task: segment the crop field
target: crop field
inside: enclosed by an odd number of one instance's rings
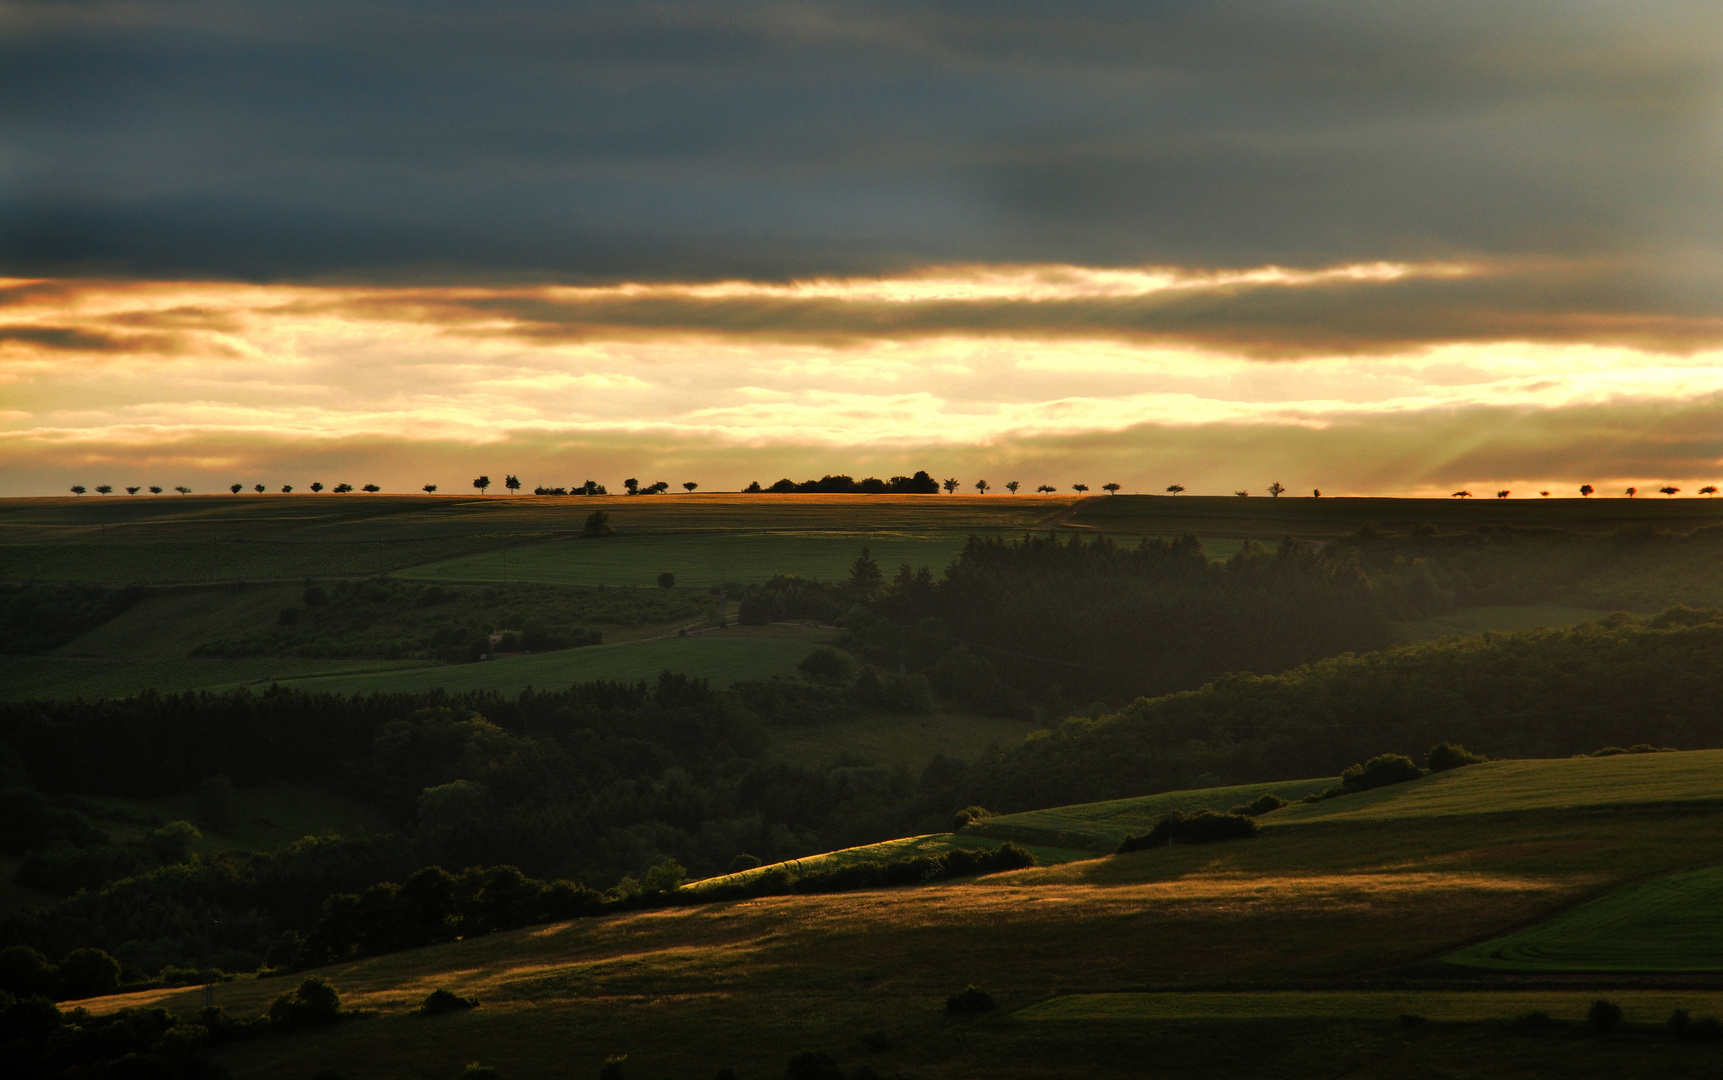
[[[595,646],[470,663],[299,679],[284,682],[297,688],[346,694],[441,689],[452,691],[484,690],[515,694],[526,688],[561,689],[574,683],[603,679],[626,682],[652,679],[665,670],[708,679],[717,685],[794,673],[797,664],[816,646],[801,638],[760,636],[725,631],[691,636]]]
[[[1095,852],[1110,852],[1128,835],[1147,833],[1160,818],[1171,811],[1226,810],[1272,793],[1292,802],[1337,784],[1339,778],[1325,778],[1168,792],[1155,795],[989,817],[963,831],[966,838],[1035,843]]]
[[[1017,1012],[1015,1019],[1036,1022],[1106,1021],[1129,1022],[1205,1019],[1230,1020],[1277,1018],[1393,1021],[1408,1015],[1436,1022],[1508,1021],[1534,1011],[1546,1012],[1553,1020],[1574,1024],[1582,1022],[1598,991],[1516,990],[1416,991],[1332,990],[1324,991],[1195,992],[1078,994],[1055,997]],[[1660,1024],[1677,1008],[1699,1015],[1723,1015],[1723,990],[1623,990],[1608,992],[1608,999],[1622,1007],[1626,1023]]]
[[[383,573],[476,551],[486,551],[532,539],[531,534],[477,534],[444,538],[361,541],[289,542],[243,538],[131,543],[118,541],[106,543],[77,542],[21,544],[0,547],[0,580],[19,582],[74,582],[105,585],[158,585],[203,582],[286,580],[362,576]]]
[[[1444,957],[1445,963],[1506,972],[1695,972],[1723,970],[1723,866],[1661,877],[1616,891],[1500,939],[1474,945]]]
[[[1086,499],[1062,522],[1067,526],[1138,535],[1167,536],[1189,532],[1204,537],[1247,537],[1269,542],[1288,534],[1317,541],[1352,533],[1369,522],[1400,531],[1427,522],[1445,533],[1461,532],[1488,525],[1553,528],[1583,532],[1609,532],[1629,528],[1665,529],[1680,532],[1723,523],[1723,505],[1711,499],[1611,498],[1408,499],[1388,498],[1312,498],[1306,495],[1270,499],[1205,496],[1122,495]]]
[[[1723,791],[1717,780],[1723,773],[1723,749],[1676,753],[1489,762],[1317,804],[1288,807],[1264,819],[1264,824],[1278,827],[1321,821],[1389,821],[1539,810],[1700,804],[1723,805]]]
[[[214,1053],[240,1077],[297,1080],[329,1067],[380,1080],[448,1075],[474,1059],[521,1080],[593,1073],[604,1058],[625,1053],[630,1076],[703,1076],[728,1067],[745,1076],[779,1076],[790,1053],[825,1051],[849,1069],[974,1077],[1140,1075],[1144,1060],[1173,1074],[1225,1077],[1358,1075],[1524,1077],[1706,1076],[1717,1068],[1718,1047],[1670,1040],[1656,1027],[1674,1008],[1723,1015],[1723,989],[1410,984],[1402,974],[1521,926],[1559,926],[1597,895],[1661,874],[1723,864],[1718,809],[1683,803],[1695,771],[1715,768],[1715,752],[1635,757],[1668,782],[1670,799],[1646,798],[1635,812],[1596,814],[1584,802],[1617,803],[1624,785],[1644,796],[1658,778],[1648,774],[1580,791],[1563,806],[1502,813],[1485,798],[1469,799],[1469,816],[1330,817],[1267,829],[1255,840],[1160,849],[920,887],[696,905],[555,924],[346,963],[317,971],[374,1018],[295,1036],[227,1045]],[[217,1002],[236,1016],[260,1013],[287,981],[243,978],[217,987]],[[1584,1036],[1573,1024],[1600,995],[1623,1006],[1628,1027],[1607,1039]],[[943,997],[970,982],[987,988],[1002,1012],[969,1020],[944,1016]],[[86,1002],[96,1012],[139,1003],[195,1012],[199,989],[153,991]],[[481,999],[473,1013],[427,1019],[411,1012],[437,986]],[[1569,760],[1501,763],[1543,773],[1550,788],[1574,781]],[[1544,1032],[1516,1030],[1508,1021],[1537,1009],[1566,1025]],[[940,850],[944,836],[896,840],[895,856]],[[1118,813],[1103,804],[1071,811],[1072,821],[1107,820]],[[1501,771],[1486,788],[1513,794],[1530,780],[1505,783]],[[1213,805],[1241,796],[1236,787],[1202,794]],[[866,857],[864,848],[823,857],[824,861]]]
[[[0,656],[0,698],[7,700],[127,697],[152,688],[166,693],[193,690],[222,690],[318,675],[361,672],[379,673],[420,666],[418,662],[260,657],[232,659],[147,658],[143,659],[77,658],[50,656]]]
[[[568,539],[465,556],[404,570],[396,576],[422,581],[525,581],[570,585],[652,586],[663,571],[673,573],[678,584],[693,586],[763,582],[778,574],[826,580],[843,579],[865,547],[889,576],[901,563],[941,570],[955,558],[966,542],[966,534],[760,533],[683,534],[679,533],[588,540]]]

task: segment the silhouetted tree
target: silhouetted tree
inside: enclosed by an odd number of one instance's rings
[[[661,589],[668,590],[673,588],[675,583],[675,575],[671,572],[667,571],[658,575],[657,580],[658,585]]]
[[[482,494],[488,493],[487,490],[492,482],[488,475],[482,475],[472,481],[472,486],[481,491]]]
[[[163,489],[158,486],[150,486],[148,489],[151,494],[159,494],[163,493]]]
[[[1280,494],[1284,493],[1286,489],[1283,485],[1276,481],[1269,486],[1268,490],[1271,496],[1277,498]]]
[[[100,494],[106,495],[111,494],[114,488],[110,485],[105,484],[101,485],[98,485],[95,490]]]
[[[354,490],[352,484],[343,482],[338,484],[332,489],[334,493],[349,493]]]
[[[367,493],[376,493],[381,490],[379,486],[373,483],[368,483],[362,487],[362,490]]]
[[[1015,495],[1019,489],[1021,483],[1015,479],[1006,483],[1005,486],[1009,493]]]
[[[1539,492],[1540,496],[1546,498],[1550,496],[1550,491],[1544,490]]]
[[[69,489],[75,496],[80,496],[86,493],[87,489],[82,485],[74,485]]]
[[[639,491],[640,483],[637,478],[630,477],[624,480],[624,485],[628,495],[638,495]]]
[[[1072,485],[1074,491],[1080,494],[1089,490],[1088,485],[1081,483],[1077,483]]]
[[[1699,489],[1699,493],[1709,497],[1713,496],[1717,493],[1718,489],[1715,485],[1708,485]]]
[[[691,493],[699,486],[698,482],[688,481],[690,482],[683,482],[681,486],[685,489],[686,492]]]
[[[1637,492],[1637,487],[1629,487],[1624,490],[1627,497],[1632,498],[1636,496]]]
[[[1675,486],[1665,485],[1659,489],[1659,492],[1671,497],[1682,489]]]
[[[1468,490],[1462,490],[1452,493],[1451,497],[1454,497],[1464,499],[1471,497],[1472,493]]]
[[[864,598],[873,594],[883,583],[883,574],[876,560],[872,558],[868,547],[864,546],[861,555],[852,563],[850,584],[856,593]]]
[[[985,479],[976,480],[975,486],[979,494],[985,494],[989,487],[988,483]]]
[[[285,494],[288,493],[292,493],[293,489],[293,485],[290,484],[286,485],[282,485],[281,492]]]
[[[1313,489],[1313,498],[1318,498],[1322,497],[1321,489]]]
[[[324,489],[324,485],[320,482],[315,481],[310,485],[310,489],[315,493],[321,493]]]
[[[134,495],[142,489],[137,486],[129,486],[125,488],[127,495]]]
[[[173,490],[183,495],[187,495],[191,493],[191,488],[184,486],[176,486]]]
[[[512,493],[517,493],[521,487],[521,482],[516,475],[506,475],[504,483],[505,487]]]
[[[1110,482],[1101,486],[1110,494],[1115,494],[1121,489],[1121,485],[1115,482]]]
[[[237,495],[243,490],[243,485],[236,483],[230,486],[230,492]]]
[[[947,478],[941,485],[947,494],[953,493],[960,484],[955,478]]]
[[[608,523],[609,516],[605,511],[596,510],[585,519],[582,531],[582,536],[592,538],[611,536],[614,531]]]
[[[1579,493],[1584,497],[1589,497],[1595,490],[1591,484],[1582,484],[1579,489]]]
[[[1036,488],[1037,493],[1056,493],[1056,488],[1051,485],[1043,484]]]
[[[1239,490],[1235,491],[1235,497],[1248,498],[1249,494],[1248,490]]]
[[[423,485],[422,490],[427,493],[436,493],[438,485],[434,484],[429,484]]]
[[[1511,493],[1509,490],[1499,490],[1496,494],[1497,499],[1505,499],[1509,497]]]
[[[261,494],[266,491],[266,486],[260,483],[254,485],[254,492]]]
[[[1166,492],[1169,494],[1176,495],[1186,490],[1183,485],[1174,483],[1166,488]]]

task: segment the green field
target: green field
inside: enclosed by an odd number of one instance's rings
[[[1264,825],[1279,827],[1319,822],[1428,820],[1448,817],[1543,810],[1693,805],[1723,806],[1723,749],[1676,753],[1489,762],[1316,804],[1287,807],[1264,819]]]
[[[565,585],[652,586],[663,571],[673,573],[679,585],[702,586],[763,582],[778,574],[828,580],[844,579],[865,547],[888,575],[903,563],[940,571],[963,549],[965,534],[761,533],[679,533],[588,540],[568,539],[460,557],[402,571],[395,576],[423,581],[527,581]]]
[[[1619,890],[1503,938],[1474,945],[1444,957],[1445,963],[1504,972],[1723,972],[1723,866],[1657,878]]]
[[[1421,991],[1329,990],[1323,991],[1199,992],[1074,994],[1055,997],[1014,1013],[1015,1020],[1065,1023],[1081,1021],[1134,1022],[1210,1019],[1214,1020],[1303,1019],[1392,1021],[1408,1015],[1438,1022],[1508,1021],[1535,1010],[1547,1013],[1552,1019],[1569,1023],[1582,1022],[1598,991],[1511,990]],[[1675,1008],[1686,1009],[1696,1016],[1723,1014],[1723,990],[1628,990],[1608,992],[1609,999],[1622,1007],[1626,1023],[1661,1024]]]
[[[166,692],[231,689],[311,676],[363,672],[382,673],[419,667],[418,662],[264,657],[232,659],[182,659],[160,658],[128,659],[43,656],[0,656],[0,698],[7,700],[127,697],[150,689]]]
[[[509,657],[483,662],[290,680],[283,683],[300,689],[348,694],[357,693],[428,690],[518,692],[527,688],[562,689],[574,683],[603,679],[619,681],[649,680],[667,670],[707,679],[721,687],[739,681],[793,674],[797,665],[815,646],[799,638],[753,636],[734,632],[715,632],[681,638],[668,638]]]

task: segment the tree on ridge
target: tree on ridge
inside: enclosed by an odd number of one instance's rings
[[[437,485],[433,483],[434,484],[427,484],[421,489],[427,493],[435,493],[437,489]]]
[[[979,493],[984,495],[990,486],[985,479],[979,479],[974,485]]]
[[[1175,483],[1166,487],[1166,492],[1170,494],[1176,495],[1185,491],[1186,490],[1183,485]]]
[[[473,487],[481,491],[481,494],[485,494],[492,482],[488,475],[481,475],[472,482]]]
[[[690,482],[683,482],[681,486],[690,494],[699,486],[698,482],[688,481]]]
[[[1109,482],[1109,483],[1102,485],[1103,489],[1109,492],[1109,494],[1116,494],[1121,488],[1123,486],[1115,482]]]
[[[517,493],[521,487],[521,482],[517,476],[511,474],[505,477],[504,486],[512,493]]]
[[[81,485],[74,485],[69,489],[75,496],[81,496],[86,493],[87,490],[85,486]]]
[[[1268,489],[1271,497],[1277,498],[1288,489],[1277,481],[1270,485]]]
[[[953,494],[959,485],[959,481],[954,478],[947,478],[941,484],[946,494]]]
[[[1595,490],[1591,484],[1582,484],[1578,490],[1582,497],[1589,497]]]
[[[105,495],[112,494],[113,488],[111,485],[104,484],[102,485],[98,485],[95,490],[100,494]]]

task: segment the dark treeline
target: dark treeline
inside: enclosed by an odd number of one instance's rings
[[[49,652],[125,611],[145,597],[146,591],[139,587],[116,589],[76,584],[54,585],[34,585],[0,586],[0,654],[33,655]]]
[[[941,577],[904,565],[892,578],[863,553],[847,582],[829,585],[784,578],[750,589],[741,599],[742,622],[808,615],[836,616],[851,632],[856,650],[884,669],[923,673],[935,689],[965,708],[998,715],[1050,716],[1100,700],[1121,704],[1137,697],[1195,688],[1230,671],[1276,672],[1335,653],[1379,648],[1387,641],[1387,614],[1354,555],[1330,555],[1289,540],[1272,551],[1251,543],[1226,562],[1210,561],[1194,536],[1123,546],[1102,535],[1089,541],[1077,534],[1068,539],[1028,536],[1016,541],[973,537]]]
[[[845,494],[936,494],[940,489],[940,484],[925,471],[918,471],[912,476],[895,476],[888,480],[871,477],[858,481],[847,475],[827,475],[818,480],[807,480],[799,483],[786,478],[764,487],[757,481],[749,484],[744,493],[822,493]]]
[[[1278,676],[1229,675],[1197,691],[1141,700],[1115,714],[1095,719],[1075,718],[977,766],[967,778],[969,797],[998,811],[1037,808],[1186,787],[1329,775],[1385,752],[1416,753],[1440,740],[1452,740],[1493,757],[1556,757],[1639,743],[1686,749],[1723,746],[1723,612],[1676,608],[1648,621],[1622,615],[1580,627],[1436,642],[1375,653],[1334,657]]]

